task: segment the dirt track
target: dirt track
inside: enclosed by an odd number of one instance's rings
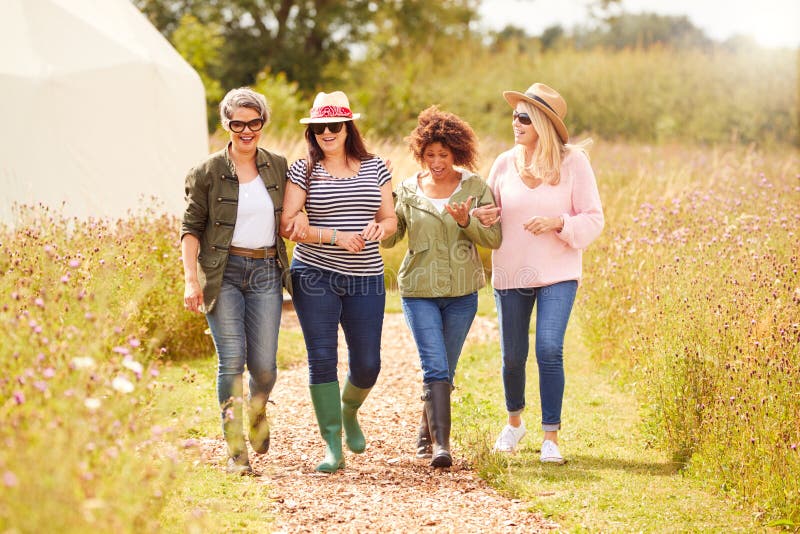
[[[318,474],[313,469],[323,456],[324,445],[316,424],[310,402],[307,369],[304,365],[280,371],[270,407],[272,426],[272,444],[268,455],[251,456],[253,467],[260,474],[259,481],[270,486],[276,518],[275,532],[305,532],[532,532],[552,529],[558,526],[537,515],[527,512],[522,504],[499,495],[472,471],[454,446],[454,466],[449,469],[433,469],[414,456],[416,431],[420,410],[421,371],[411,336],[401,314],[386,314],[382,347],[382,369],[378,382],[358,414],[367,440],[367,450],[359,456],[346,450],[346,468],[333,475]],[[202,440],[203,456],[210,462],[222,466],[225,461],[221,437]],[[494,322],[477,316],[469,337],[484,340],[498,336]],[[299,328],[294,313],[285,310],[282,328]],[[340,331],[340,381],[345,377],[346,351]]]

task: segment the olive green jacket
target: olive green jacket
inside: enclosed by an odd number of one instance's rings
[[[501,245],[501,231],[499,222],[485,228],[475,217],[471,216],[468,225],[462,229],[447,211],[441,212],[428,200],[417,192],[417,175],[402,181],[395,189],[395,210],[398,220],[397,233],[381,242],[382,247],[391,248],[408,233],[408,249],[398,273],[398,282],[402,297],[455,297],[473,293],[487,284],[482,263],[475,245],[496,249]],[[466,170],[462,170],[461,189],[451,197],[450,202],[462,202],[473,196],[472,207],[494,204],[494,198],[490,188],[480,177]]]
[[[203,294],[207,314],[213,309],[220,290],[237,216],[239,187],[234,165],[226,148],[212,154],[203,162],[189,171],[185,181],[185,191],[186,207],[181,224],[181,241],[186,234],[192,234],[199,240],[198,277]],[[291,293],[291,281],[289,273],[286,246],[277,231],[280,227],[280,223],[287,170],[287,161],[284,157],[258,147],[256,158],[256,166],[274,205],[276,235],[277,259],[282,271],[283,286]]]

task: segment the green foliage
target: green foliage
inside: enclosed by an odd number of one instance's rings
[[[368,0],[341,0],[321,2],[313,0],[235,0],[224,2],[209,2],[198,0],[133,0],[135,4],[166,37],[171,38],[182,17],[188,14],[195,16],[203,25],[213,24],[221,28],[224,39],[220,51],[222,61],[215,78],[224,81],[228,88],[254,83],[257,72],[268,69],[272,72],[285,72],[289,80],[297,82],[305,91],[311,92],[317,87],[336,78],[323,79],[324,67],[332,62],[343,62],[349,57],[351,45],[363,43],[373,28],[372,22],[381,4]],[[415,0],[407,0],[391,4],[423,4]]]
[[[578,49],[590,49],[598,47],[617,49],[630,48],[649,48],[655,45],[666,46],[675,49],[709,49],[713,42],[685,16],[670,16],[651,13],[643,13],[637,14],[623,13],[605,17],[600,27],[585,31],[576,31],[573,42]]]
[[[578,305],[594,355],[628,371],[628,380],[637,384],[653,439],[686,464],[691,475],[710,482],[728,494],[766,511],[765,518],[800,521],[800,484],[794,473],[800,472],[800,403],[800,326],[796,320],[800,301],[797,238],[800,198],[796,172],[800,155],[795,151],[768,155],[750,150],[722,151],[672,150],[666,148],[633,154],[613,153],[608,175],[600,177],[600,187],[609,219],[606,232],[585,258],[585,274],[590,283],[584,285]]]
[[[481,138],[510,139],[510,109],[502,97],[502,90],[524,90],[535,81],[543,81],[561,91],[569,106],[566,122],[573,136],[592,134],[608,139],[634,139],[647,142],[743,142],[763,145],[800,143],[799,109],[796,89],[798,82],[796,55],[789,51],[750,50],[746,53],[733,53],[722,48],[707,52],[693,50],[680,52],[666,48],[578,51],[566,48],[541,53],[528,41],[518,41],[520,45],[489,49],[469,37],[449,39],[448,61],[440,61],[440,50],[407,49],[377,61],[366,60],[355,64],[346,74],[345,88],[365,113],[364,126],[380,135],[400,139],[414,127],[417,113],[433,103],[468,120]]]
[[[307,114],[309,105],[299,92],[298,83],[288,81],[286,75],[281,72],[273,76],[268,69],[259,73],[252,88],[265,96],[271,108],[270,130],[287,133],[295,131],[299,134],[301,130],[298,121]]]
[[[176,49],[181,55],[198,73],[205,88],[207,107],[207,119],[210,132],[219,121],[217,107],[224,95],[221,83],[215,76],[221,64],[219,51],[224,42],[221,27],[215,23],[203,24],[193,15],[187,14],[182,16],[177,27],[171,37],[172,42]]]

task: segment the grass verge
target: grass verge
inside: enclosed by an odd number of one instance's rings
[[[567,384],[564,406],[564,428],[560,434],[561,450],[569,462],[563,466],[541,465],[538,454],[541,438],[539,427],[538,377],[533,354],[528,365],[527,409],[524,415],[528,431],[520,451],[511,456],[491,454],[492,443],[505,423],[505,414],[499,352],[496,343],[468,346],[462,356],[457,379],[458,386],[454,404],[454,435],[460,454],[466,454],[478,473],[504,494],[524,500],[532,511],[538,511],[561,524],[565,531],[641,532],[751,531],[759,527],[756,517],[723,497],[710,491],[697,481],[682,475],[679,464],[672,461],[666,453],[653,448],[641,429],[641,421],[635,395],[630,388],[619,383],[610,369],[599,367],[581,344],[579,326],[574,321],[568,330],[565,358]]]

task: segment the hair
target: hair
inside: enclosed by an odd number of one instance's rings
[[[526,101],[521,101],[525,111],[531,119],[533,127],[538,135],[538,139],[529,165],[525,164],[527,154],[524,146],[518,146],[516,153],[517,168],[521,170],[521,174],[539,178],[544,182],[556,186],[560,181],[560,174],[561,164],[568,151],[575,150],[586,151],[592,143],[591,139],[587,139],[578,144],[563,143],[553,123],[548,116],[537,107]]]
[[[347,157],[361,161],[375,156],[367,150],[363,138],[360,133],[353,120],[349,120],[344,122],[347,133],[345,144],[345,152]],[[307,180],[310,180],[316,164],[324,159],[324,153],[317,141],[314,133],[313,133],[311,124],[308,124],[304,133],[307,144],[307,165],[306,174]]]
[[[224,97],[219,105],[219,110],[222,127],[229,132],[229,124],[236,109],[241,108],[247,108],[255,110],[264,121],[265,126],[269,123],[270,117],[270,109],[264,96],[248,87],[240,87],[229,91]]]
[[[418,115],[418,125],[405,139],[414,157],[420,164],[424,164],[424,151],[430,145],[437,142],[448,148],[453,154],[454,164],[475,171],[478,152],[477,147],[478,143],[476,135],[469,124],[454,114],[440,110],[435,106],[430,106]]]

